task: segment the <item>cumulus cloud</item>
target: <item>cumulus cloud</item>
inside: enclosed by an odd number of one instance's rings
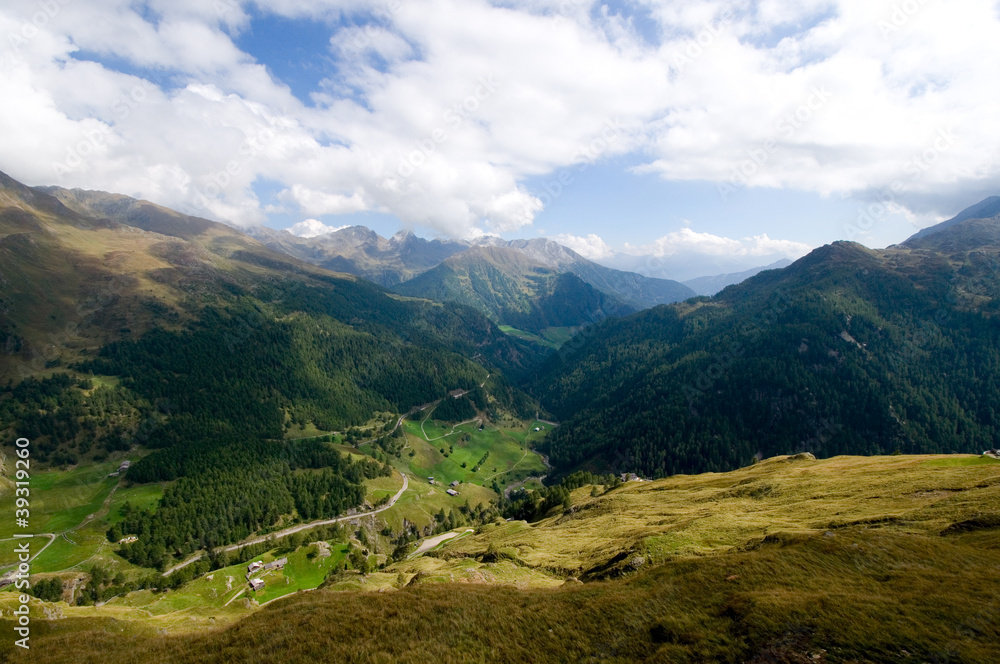
[[[766,234],[738,239],[729,238],[707,233],[701,233],[687,227],[661,237],[648,245],[634,246],[629,244],[625,245],[624,253],[634,255],[646,255],[658,257],[669,257],[681,254],[687,255],[698,254],[713,256],[739,256],[756,257],[777,255],[789,258],[798,258],[809,252],[811,248],[807,244],[784,240],[773,240]]]
[[[1000,70],[1000,18],[995,0],[900,4],[885,0],[767,0],[751,4],[727,0],[636,0],[656,25],[642,32],[625,10],[600,9],[594,0],[408,0],[375,10],[362,0],[300,0],[201,2],[194,0],[92,0],[86,3],[55,2],[49,15],[36,2],[7,3],[0,11],[0,88],[6,92],[0,111],[0,168],[27,182],[113,190],[236,223],[261,223],[276,203],[287,213],[315,216],[373,210],[456,238],[528,227],[548,202],[525,192],[524,181],[580,164],[625,154],[665,180],[714,181],[723,197],[743,187],[772,187],[866,198],[892,194],[894,204],[921,219],[961,207],[970,191],[986,190],[1000,178],[1000,99],[995,92],[995,72]],[[235,36],[251,28],[254,13],[314,19],[330,27],[329,53],[337,71],[303,99],[236,43]],[[657,242],[657,252],[687,246],[707,251],[798,251],[766,237],[736,240],[680,231]],[[85,55],[124,64],[120,69],[86,60]],[[277,200],[258,200],[261,182]]]
[[[347,225],[336,227],[328,225],[316,219],[308,219],[297,223],[286,230],[293,235],[304,238],[314,238],[323,235],[329,234],[347,228]]]
[[[614,251],[601,237],[595,234],[589,234],[585,236],[575,236],[571,234],[560,234],[549,238],[571,249],[582,256],[591,260],[597,261],[612,256]]]

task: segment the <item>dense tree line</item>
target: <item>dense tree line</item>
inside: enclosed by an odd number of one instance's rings
[[[434,419],[441,421],[454,423],[461,422],[474,418],[476,414],[476,408],[468,397],[463,396],[458,398],[445,397],[441,402],[434,410],[433,415]]]
[[[120,554],[137,565],[163,568],[175,557],[235,542],[271,528],[282,518],[294,514],[299,522],[332,518],[364,502],[363,480],[390,474],[391,469],[372,460],[352,461],[327,444],[314,441],[298,443],[249,442],[243,445],[220,443],[203,450],[180,446],[154,453],[134,466],[135,477],[146,481],[179,478],[167,488],[155,511],[136,510],[127,505],[122,508],[123,519],[107,532],[108,539],[115,543],[127,535],[137,536],[139,540],[121,545]],[[182,457],[188,465],[176,463]]]
[[[62,372],[42,379],[28,377],[16,385],[8,384],[7,393],[0,401],[0,423],[18,437],[25,437],[32,441],[33,456],[37,461],[65,465],[76,463],[90,453],[100,459],[114,451],[129,449],[142,435],[141,426],[144,422],[159,421],[159,411],[148,401],[123,388],[102,386],[95,387],[90,379],[78,380]]]
[[[729,470],[750,463],[754,457],[808,451],[818,455],[977,452],[993,446],[1000,432],[1000,330],[993,303],[969,296],[966,278],[949,263],[940,261],[931,268],[893,264],[855,245],[825,247],[786,270],[763,274],[712,299],[650,310],[620,321],[602,322],[548,361],[533,388],[544,404],[565,422],[546,441],[552,463],[564,471],[595,461],[613,469],[653,475]]]
[[[558,484],[535,490],[521,489],[511,492],[510,496],[502,500],[502,512],[505,517],[532,522],[544,517],[555,508],[566,509],[570,508],[570,494],[575,489],[590,485],[604,487],[606,491],[616,488],[622,484],[620,477],[613,474],[597,475],[587,471],[578,471],[562,478]]]

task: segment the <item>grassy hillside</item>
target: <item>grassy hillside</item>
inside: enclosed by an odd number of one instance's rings
[[[993,581],[1000,564],[1000,462],[972,457],[902,457],[831,459],[777,458],[731,473],[676,477],[649,483],[628,483],[609,492],[585,486],[573,492],[572,505],[533,524],[499,523],[444,544],[437,552],[396,564],[342,591],[321,590],[273,603],[232,626],[187,631],[176,622],[165,636],[154,634],[155,619],[138,612],[63,608],[63,619],[45,620],[40,604],[34,608],[32,661],[57,662],[397,661],[402,662],[797,662],[994,662],[1000,655],[1000,586]]]

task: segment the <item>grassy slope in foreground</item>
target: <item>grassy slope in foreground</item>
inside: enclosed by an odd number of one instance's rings
[[[164,637],[96,613],[49,622],[34,608],[32,654],[35,661],[114,662],[342,661],[451,662],[657,661],[662,662],[992,662],[1000,660],[1000,528],[1000,463],[941,465],[941,457],[839,458],[822,461],[777,458],[733,473],[675,477],[651,483],[634,483],[593,499],[587,486],[574,492],[571,512],[555,514],[531,527],[515,522],[490,527],[445,545],[436,558],[441,565],[502,565],[482,559],[490,548],[518,558],[523,567],[545,566],[550,576],[600,564],[608,576],[621,571],[625,578],[559,587],[493,587],[480,583],[413,583],[396,592],[379,593],[318,591],[274,603],[234,626],[196,634]],[[405,583],[407,561],[386,571]]]

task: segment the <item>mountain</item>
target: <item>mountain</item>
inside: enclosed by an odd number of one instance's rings
[[[298,237],[284,230],[275,230],[260,226],[246,228],[246,232],[274,250],[286,253],[299,259],[328,269],[357,275],[384,286],[392,286],[407,280],[438,265],[445,259],[469,248],[466,243],[422,239],[408,232],[401,232],[388,239],[363,226],[354,226],[311,238]]]
[[[914,235],[905,243],[925,238],[968,220],[975,219],[988,219],[1000,215],[1000,196],[991,196],[961,212],[953,218],[930,227],[923,229]]]
[[[766,270],[781,269],[793,263],[788,259],[783,259],[769,265],[750,269],[746,271],[735,273],[700,277],[682,282],[699,295],[708,296],[713,296],[728,286],[740,283]]]
[[[504,241],[497,238],[480,238],[476,243],[487,246],[505,247],[519,251],[536,263],[554,270],[571,273],[605,294],[612,295],[638,310],[681,301],[695,295],[694,291],[684,285],[672,280],[646,277],[634,272],[627,272],[603,266],[588,260],[570,249],[553,241],[542,238],[523,240]]]
[[[728,287],[711,300],[657,308],[588,328],[547,360],[531,390],[564,423],[548,441],[551,462],[565,473],[575,468],[613,468],[657,475],[736,468],[762,456],[804,451],[823,456],[846,454],[976,452],[993,447],[1000,429],[1000,282],[996,222],[967,220],[913,243],[936,242],[935,248],[916,249],[906,245],[877,252],[844,241],[822,247],[782,270],[763,272],[738,285]]]
[[[720,253],[715,254],[692,250],[663,255],[614,253],[601,259],[602,264],[624,271],[636,272],[646,276],[678,281],[682,283],[705,276],[729,274],[738,274],[787,259],[785,254],[778,252],[761,255]]]
[[[146,415],[155,416],[155,404],[170,403],[174,413],[156,431],[160,444],[218,437],[218,431],[237,427],[248,437],[279,438],[295,424],[333,430],[368,422],[376,411],[404,411],[458,388],[470,389],[492,374],[501,403],[528,412],[528,401],[504,382],[501,371],[517,374],[538,360],[538,350],[506,335],[473,309],[403,299],[352,275],[333,273],[278,253],[228,226],[174,212],[145,202],[105,193],[52,190],[62,199],[24,186],[0,173],[0,378],[23,396],[0,402],[5,409],[4,428],[18,424],[38,437],[35,459],[88,457],[112,451]],[[112,425],[86,414],[95,406],[76,386],[93,375],[112,376],[115,387],[104,396],[129,404]],[[66,399],[71,409],[41,407],[44,398]]]
[[[496,322],[529,332],[540,333],[549,328],[584,326],[611,316],[620,316],[635,312],[634,308],[595,288],[571,272],[563,272],[541,265],[524,252],[505,246],[478,246],[449,258],[436,267],[394,288],[397,293],[445,302],[457,302],[478,309]]]
[[[506,241],[499,238],[486,236],[467,242],[422,239],[409,232],[401,232],[387,239],[364,227],[355,226],[312,238],[299,238],[287,232],[258,227],[247,229],[248,233],[269,247],[322,267],[358,275],[385,286],[394,286],[429,271],[451,257],[478,247],[489,247],[519,251],[536,266],[574,274],[598,290],[638,310],[666,303],[676,302],[695,295],[694,291],[675,281],[647,277],[598,265],[556,242],[544,239]]]

